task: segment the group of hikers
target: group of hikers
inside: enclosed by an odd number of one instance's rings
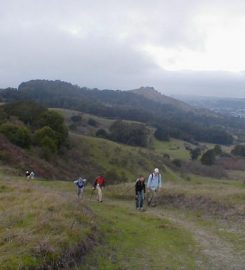
[[[145,194],[147,191],[147,202],[148,206],[152,206],[152,207],[156,206],[157,202],[157,195],[160,190],[161,190],[162,186],[162,178],[158,168],[153,169],[155,170],[149,175],[146,185],[145,182],[145,177],[141,174],[137,179],[135,183],[135,193],[136,209],[139,210],[143,210],[144,208]],[[102,173],[95,180],[94,182],[92,191],[91,196],[91,198],[95,190],[97,191],[97,201],[101,203],[103,200],[103,195],[102,191],[105,186],[105,179]],[[87,180],[80,177],[80,178],[74,181],[74,183],[77,187],[77,196],[82,199],[85,187]]]
[[[33,179],[34,179],[35,175],[36,174],[32,171],[28,171],[28,169],[25,173],[25,175],[28,180]]]
[[[98,202],[103,202],[103,198],[102,189],[104,188],[105,184],[105,179],[103,175],[101,173],[95,180],[94,184],[93,185],[93,191],[97,190],[97,198]],[[83,198],[84,189],[86,184],[87,180],[80,177],[80,178],[74,181],[74,183],[77,187],[77,194],[78,198]]]
[[[138,177],[135,183],[135,192],[136,210],[144,210],[145,193],[147,192],[147,202],[148,206],[152,206],[152,207],[156,206],[157,202],[157,193],[161,190],[162,186],[162,178],[158,168],[155,168],[153,172],[149,175],[146,185],[145,182],[145,178],[142,174]],[[105,179],[102,173],[94,180],[91,198],[95,190],[97,193],[97,201],[101,203],[103,202],[103,189],[105,186]],[[77,187],[77,193],[78,199],[82,199],[83,197],[85,187],[87,180],[81,177],[73,182]],[[28,171],[28,169],[25,173],[27,180],[34,179],[35,175],[33,171]]]

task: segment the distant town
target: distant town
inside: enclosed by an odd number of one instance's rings
[[[245,118],[245,99],[241,98],[229,98],[209,97],[187,96],[175,96],[175,98],[177,98],[195,107],[200,108],[207,109],[222,114],[240,118]]]

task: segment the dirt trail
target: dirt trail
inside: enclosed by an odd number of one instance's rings
[[[169,211],[165,211],[160,209],[155,209],[150,212],[161,218],[165,218],[189,231],[191,231],[198,244],[200,245],[201,251],[207,258],[206,265],[206,269],[223,270],[245,270],[245,258],[244,254],[239,254],[234,248],[232,244],[219,237],[219,236],[205,228],[200,227],[200,225],[192,221],[187,220],[186,218],[178,217],[174,214]],[[204,262],[197,262],[201,267]]]
[[[195,222],[181,216],[177,216],[173,211],[164,211],[160,206],[156,208],[147,209],[146,214],[148,213],[153,214],[158,217],[166,219],[192,233],[193,236],[197,243],[200,247],[201,252],[204,256],[201,258],[197,258],[197,269],[220,270],[245,270],[245,252],[239,254],[235,249],[233,245],[220,237],[206,228],[201,227],[200,224],[195,223]],[[133,204],[128,202],[124,201],[120,203],[128,207]]]

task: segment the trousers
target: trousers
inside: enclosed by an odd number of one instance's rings
[[[138,191],[137,194],[136,204],[136,208],[143,208],[144,200],[144,191],[142,190],[143,191]]]

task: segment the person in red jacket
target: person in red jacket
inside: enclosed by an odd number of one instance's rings
[[[98,202],[102,202],[103,195],[102,192],[103,187],[104,189],[105,183],[105,179],[103,175],[101,173],[95,180],[94,185],[94,189],[97,189],[98,194],[97,198]]]

